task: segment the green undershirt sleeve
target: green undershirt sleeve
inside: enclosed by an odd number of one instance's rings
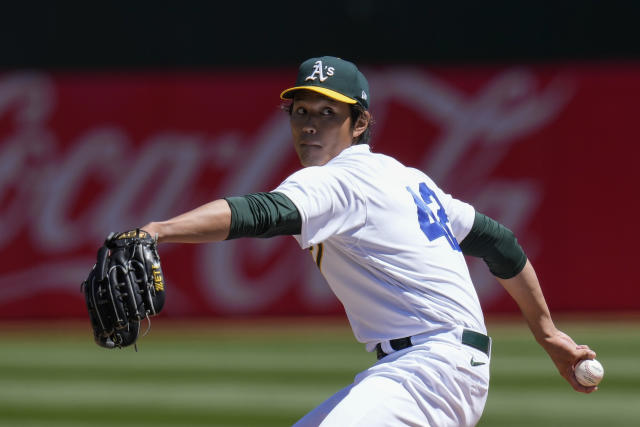
[[[295,235],[301,233],[301,217],[296,207],[290,199],[281,193],[268,192],[266,193],[256,193],[238,197],[231,197],[225,198],[231,208],[231,222],[229,235],[227,240],[243,237],[255,237],[266,238],[281,235]]]
[[[463,254],[482,258],[488,266],[492,274],[500,278],[505,279],[512,278],[522,271],[528,259],[511,230],[492,219],[476,211],[473,227],[470,232],[460,244]]]

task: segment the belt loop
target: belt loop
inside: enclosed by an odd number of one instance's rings
[[[413,344],[411,338],[412,337],[405,337],[403,338],[395,339],[390,341],[389,343],[392,349],[396,351],[398,351],[412,346]]]
[[[477,349],[490,356],[491,338],[481,333],[468,329],[464,329],[461,338],[461,342],[466,345]]]

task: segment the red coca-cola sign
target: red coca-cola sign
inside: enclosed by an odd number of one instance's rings
[[[107,234],[168,218],[216,198],[272,189],[299,166],[292,148],[287,116],[279,108],[278,94],[295,79],[295,70],[243,70],[232,73],[71,73],[19,72],[0,75],[0,318],[86,315],[79,287],[95,260],[95,251]],[[416,67],[362,67],[370,80],[372,109],[375,119],[373,148],[425,171],[444,189],[509,226],[518,236],[539,274],[550,306],[555,310],[636,310],[639,289],[633,283],[631,254],[620,237],[634,237],[633,213],[640,205],[634,189],[640,174],[634,164],[638,153],[635,106],[640,95],[640,65],[427,69]],[[308,256],[289,236],[270,239],[249,239],[205,245],[166,244],[160,247],[168,288],[167,316],[319,314],[338,313],[342,310]],[[516,307],[480,261],[471,260],[470,269],[486,311],[516,311]]]

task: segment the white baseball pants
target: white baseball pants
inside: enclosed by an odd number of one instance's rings
[[[478,350],[460,343],[458,330],[393,353],[385,357],[369,369],[357,375],[353,383],[335,394],[296,423],[294,427],[345,427],[420,426],[447,427],[474,426],[481,417],[487,397],[489,382],[489,356]]]

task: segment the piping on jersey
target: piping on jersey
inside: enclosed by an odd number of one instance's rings
[[[313,250],[316,246],[317,248],[317,252],[315,258],[315,262],[319,269],[321,270],[321,266],[323,254],[323,243],[319,243],[318,245],[312,246],[309,249],[313,257]]]

